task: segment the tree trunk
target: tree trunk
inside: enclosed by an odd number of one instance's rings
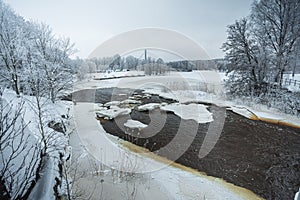
[[[282,86],[283,81],[283,77],[285,70],[285,69],[281,69],[280,76],[279,84],[281,88]]]
[[[17,75],[12,75],[13,82],[15,93],[16,91],[17,96],[21,95],[20,94],[18,82],[18,79]]]
[[[51,88],[50,94],[51,102],[54,103],[55,103],[55,99],[54,88]]]

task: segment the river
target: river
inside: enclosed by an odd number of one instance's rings
[[[135,106],[130,115],[119,116],[117,120],[98,119],[106,131],[106,132],[146,148],[159,155],[170,159],[174,159],[172,152],[176,151],[178,147],[185,143],[188,137],[194,137],[187,150],[178,158],[174,161],[181,164],[198,170],[212,176],[222,178],[227,181],[236,185],[249,189],[265,199],[292,199],[299,188],[300,184],[300,133],[299,129],[258,121],[251,120],[227,110],[224,126],[220,137],[213,149],[207,156],[201,159],[199,157],[199,151],[204,139],[210,123],[198,124],[193,120],[183,120],[172,112],[155,109],[151,111],[138,111]],[[147,97],[142,97],[142,90],[134,91],[130,89],[107,88],[105,89],[97,89],[96,91],[88,90],[81,91],[74,94],[78,101],[86,101],[85,97],[95,93],[95,102],[103,104],[113,100],[124,100],[135,96],[141,101],[141,105],[149,103],[172,103],[175,101],[168,99],[164,99],[156,95],[149,95]],[[151,136],[142,138],[129,137],[124,131],[124,127],[120,127],[120,122],[126,122],[129,118],[140,121],[145,124],[150,124],[145,131]],[[179,127],[185,131],[185,135],[175,141],[178,142],[172,146],[166,151],[159,150],[168,145],[178,133]],[[164,125],[158,133],[154,135],[150,134],[156,128],[153,122],[162,118],[166,118]],[[215,118],[220,108],[212,104],[206,104],[209,110]],[[188,134],[192,132],[191,127],[196,128],[196,136]]]

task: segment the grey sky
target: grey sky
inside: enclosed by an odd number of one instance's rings
[[[249,14],[253,0],[159,0],[68,0],[4,0],[18,13],[27,19],[31,19],[41,21],[49,24],[57,35],[70,37],[79,51],[76,55],[85,58],[99,45],[110,38],[118,34],[135,29],[149,27],[163,28],[177,31],[194,40],[202,46],[211,58],[216,58],[223,57],[223,53],[220,49],[221,45],[226,39],[226,26],[232,23],[236,20]]]

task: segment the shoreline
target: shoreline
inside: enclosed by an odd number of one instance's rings
[[[126,154],[126,156],[131,155],[138,166],[143,168],[143,166],[154,167],[152,171],[151,170],[145,173],[147,175],[151,177],[148,179],[154,188],[155,184],[160,188],[157,195],[168,196],[172,195],[172,199],[178,199],[187,198],[191,196],[195,199],[199,199],[199,197],[206,197],[214,199],[224,199],[224,197],[228,197],[230,199],[250,199],[245,194],[241,194],[238,189],[232,189],[233,184],[227,183],[228,187],[225,187],[222,181],[217,178],[208,178],[205,176],[199,176],[198,173],[195,174],[185,170],[171,166],[166,167],[157,161],[137,154],[122,147]],[[82,103],[78,102],[74,107],[75,110],[81,110],[81,114],[74,118],[75,120],[75,125],[78,121],[85,121],[84,125],[86,129],[81,134],[79,131],[80,146],[84,148],[86,153],[101,162],[101,158],[105,160],[107,166],[114,166],[113,164],[117,164],[121,161],[124,154],[120,154],[120,148],[114,154],[115,149],[111,145],[115,146],[120,146],[117,138],[113,137],[114,139],[108,142],[116,144],[107,144],[105,141],[109,138],[108,137],[101,125],[95,118],[92,107],[96,104],[88,103]],[[122,183],[107,182],[106,188],[110,191],[114,191],[114,188],[119,188],[119,190],[126,190],[126,184]],[[144,199],[153,199],[153,189],[143,190],[140,191]],[[87,180],[90,183],[99,180],[97,177],[91,177],[90,174],[80,186],[86,189],[91,189],[86,187]],[[245,192],[251,194],[252,199],[262,199],[252,192]],[[111,180],[113,176],[109,175],[104,181]],[[115,165],[114,171],[118,169],[123,169]],[[168,198],[159,198],[162,199],[170,199]],[[134,179],[133,182],[138,181]],[[110,145],[110,148],[106,145]],[[86,170],[85,166],[83,169]]]
[[[181,164],[174,161],[172,161],[165,157],[161,156],[149,151],[148,149],[139,146],[134,144],[127,141],[121,141],[120,144],[124,147],[131,151],[155,160],[156,161],[163,163],[175,168],[185,171],[194,175],[197,176],[208,179],[212,181],[216,181],[223,185],[225,187],[229,189],[234,192],[236,192],[244,198],[249,199],[254,199],[261,200],[265,199],[261,197],[256,194],[252,191],[248,189],[238,186],[237,186],[232,183],[230,183],[225,180],[221,178],[216,177],[207,175],[205,172],[197,171],[199,170]]]
[[[292,120],[291,121],[289,117],[285,117],[289,115],[287,115],[280,113],[280,115],[276,115],[278,112],[274,111],[274,109],[269,110],[265,110],[260,108],[259,109],[247,108],[247,106],[238,106],[243,108],[241,112],[239,111],[234,111],[232,112],[239,114],[237,115],[243,116],[251,120],[252,121],[258,121],[270,123],[275,124],[282,126],[286,126],[294,128],[299,128],[297,120]],[[126,88],[138,89],[137,85],[142,84],[152,79],[155,80],[163,81],[164,80],[159,77],[143,77],[143,79],[139,78],[128,78],[124,79],[125,83],[119,84],[120,79],[113,79],[109,81],[107,81],[101,82],[105,85],[99,86],[99,82],[90,82],[83,88],[88,89],[89,89],[88,85],[92,85],[90,89],[111,88],[111,87]],[[226,106],[231,108],[232,108],[234,104],[233,102],[223,102],[223,104],[231,105],[232,106]],[[190,174],[197,173],[193,175],[200,173],[196,170],[195,172],[192,170],[187,169],[183,171],[191,171]],[[154,92],[154,93],[150,92],[148,93],[156,94],[160,96],[165,98],[165,93],[163,94]],[[186,101],[189,99],[185,97],[181,98],[185,101]],[[205,102],[212,103],[209,100]],[[272,118],[275,114],[275,119],[272,119]],[[135,79],[137,79],[137,83],[135,83]],[[80,90],[81,85],[78,89]],[[181,167],[177,167],[177,169],[180,168]],[[254,112],[251,110],[255,110]],[[244,189],[243,186],[242,189]],[[266,112],[263,111],[268,111]]]

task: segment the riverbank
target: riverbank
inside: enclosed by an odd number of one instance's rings
[[[193,119],[183,119],[175,113],[162,110],[169,101],[156,95],[152,96],[146,93],[139,94],[135,92],[131,99],[134,101],[139,101],[144,106],[135,105],[131,112],[119,116],[109,117],[106,119],[100,117],[100,122],[106,132],[145,148],[154,153],[167,159],[176,161],[176,162],[213,176],[221,178],[237,185],[251,190],[263,197],[268,198],[275,198],[288,199],[293,197],[297,190],[297,179],[300,175],[296,168],[300,157],[297,151],[300,144],[298,140],[300,136],[297,129],[289,127],[266,123],[262,121],[254,121],[228,110],[226,116],[222,132],[211,152],[205,158],[199,158],[200,149],[204,142],[208,131],[209,123],[201,122],[199,124]],[[105,96],[111,96],[109,92],[114,92],[116,96],[121,102],[128,98],[125,93],[133,93],[128,89],[123,89],[107,88],[96,92],[101,94],[101,99],[95,98],[96,102],[106,105],[119,102]],[[146,137],[141,138],[135,137],[129,137],[123,126],[129,118],[147,125],[141,134]],[[207,109],[211,111],[214,120],[218,119],[218,111],[220,108],[214,105],[207,105]],[[154,135],[149,134],[155,132],[161,120],[164,121],[162,129]],[[111,99],[111,103],[102,100]],[[187,137],[192,139],[189,144]],[[186,150],[182,147],[187,143]],[[181,154],[176,157],[178,150]],[[197,113],[196,106],[193,112]],[[196,128],[196,134],[192,133]],[[197,105],[194,103],[186,105]],[[142,111],[138,108],[143,107]],[[122,97],[117,94],[123,94]],[[280,139],[284,136],[284,140]],[[186,104],[182,107],[185,108]]]
[[[162,76],[156,77],[146,77],[126,78],[126,80],[120,79],[116,79],[101,81],[92,81],[87,83],[83,85],[77,85],[75,89],[77,90],[90,88],[92,91],[96,88],[106,88],[115,87],[124,88],[143,89],[151,93],[156,93],[157,95],[174,99],[182,103],[193,102],[206,102],[210,103],[214,100],[217,100],[218,105],[228,105],[228,102],[222,101],[220,99],[216,99],[216,94],[206,94],[200,91],[187,91],[179,90],[183,88],[181,88],[173,89],[180,86],[173,83],[179,80],[179,84],[181,80],[186,82],[187,78],[178,74],[174,76],[168,76],[168,78]],[[221,158],[221,162],[211,159],[211,163],[216,163],[214,164],[208,164],[207,166],[209,170],[208,174],[212,175],[214,170],[218,167],[221,168],[228,163],[230,163],[232,159],[226,160]],[[224,170],[240,173],[243,171],[248,170],[248,165],[242,166],[235,165],[230,166]],[[251,142],[252,136],[250,133],[249,135],[248,135],[250,139],[246,139],[240,135],[231,136],[228,138],[240,138],[246,142]],[[229,143],[223,141],[225,146],[233,149],[239,149],[229,144],[235,144],[240,142],[238,141]],[[95,107],[91,106],[92,107],[86,108],[92,112],[91,114],[95,111]],[[100,128],[102,132],[103,126],[95,128],[98,132],[94,134],[99,134]],[[241,178],[231,173],[232,179],[239,179]],[[234,124],[238,124],[239,120],[238,121],[232,120],[231,123]],[[225,149],[220,148],[217,150],[222,153]],[[252,185],[251,180],[250,181],[246,179],[245,182]],[[177,199],[183,198],[181,197],[183,196],[177,195]],[[280,130],[279,133],[283,134],[284,130]],[[270,174],[276,175],[276,173],[271,171]],[[165,187],[169,190],[173,190],[173,188]],[[96,95],[92,92],[88,95]],[[268,149],[261,146],[261,150],[264,149]],[[95,97],[94,99],[89,102],[95,102]],[[216,174],[214,176],[220,177],[220,175]],[[246,155],[242,158],[249,158]],[[244,151],[248,151],[245,146]],[[279,157],[283,156],[283,154],[279,154]],[[205,164],[210,162],[206,162],[202,164],[205,166]],[[255,164],[249,168],[254,167],[255,169]],[[103,148],[103,144],[96,144],[102,146]],[[243,197],[237,197],[238,200]],[[87,121],[86,119],[82,118],[82,120]],[[196,79],[192,78],[192,82]],[[268,136],[272,138],[272,134]],[[242,143],[241,142],[241,146],[246,143]],[[257,129],[258,133],[261,130]],[[290,155],[288,154],[284,153],[284,155]],[[167,88],[162,86],[168,86]],[[295,175],[296,178],[299,175]],[[231,179],[230,182],[234,182]],[[174,88],[171,90],[170,87]],[[197,83],[192,83],[195,85]],[[106,149],[106,151],[111,151]],[[270,181],[277,180],[275,179]],[[218,199],[222,199],[221,197]],[[111,97],[107,98],[110,99]],[[230,115],[234,116],[233,114]]]
[[[79,151],[81,161],[78,163],[90,163],[83,160],[90,154],[96,159],[96,162],[104,163],[105,167],[99,164],[96,164],[99,174],[103,176],[92,176],[93,168],[89,167],[85,164],[77,167],[86,173],[83,178],[80,178],[79,184],[80,190],[87,190],[87,193],[92,193],[96,200],[102,186],[106,188],[102,194],[104,199],[114,197],[118,199],[115,195],[125,194],[128,188],[131,188],[131,192],[136,190],[136,200],[140,194],[143,199],[153,199],[154,192],[162,198],[158,199],[199,199],[203,198],[210,199],[224,199],[224,197],[230,199],[261,199],[252,192],[240,188],[216,178],[210,177],[203,175],[196,175],[187,171],[174,167],[140,155],[119,147],[121,141],[114,137],[109,136],[95,119],[92,108],[95,104],[87,103],[78,103],[74,108],[74,113],[81,113],[75,119],[80,140],[74,139],[71,143],[74,150],[76,144],[81,143],[80,146],[89,154],[84,154]],[[140,173],[130,173],[134,165],[136,171],[142,170],[145,166],[149,169],[139,177]],[[123,157],[131,156],[135,164],[131,166],[130,162],[126,162]],[[106,185],[99,183],[97,189],[93,190],[90,186],[94,182],[101,183],[101,179]],[[145,184],[141,184],[140,181],[146,178]],[[83,127],[77,125],[84,121]],[[78,160],[74,152],[73,159]],[[135,190],[132,186],[140,185]],[[146,185],[148,189],[145,189]],[[125,173],[120,173],[122,171]]]

